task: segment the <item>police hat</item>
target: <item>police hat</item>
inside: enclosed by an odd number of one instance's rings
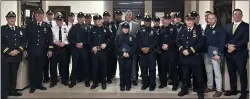
[[[193,11],[189,14],[191,14],[191,16],[196,17],[200,15],[195,11]]]
[[[77,15],[78,18],[80,18],[84,17],[84,13],[83,12],[79,12]]]
[[[56,18],[56,20],[57,20],[61,21],[63,18],[63,16],[62,15],[58,15]]]
[[[180,12],[177,12],[174,16],[174,18],[181,18],[181,16]]]
[[[5,17],[16,17],[16,14],[12,11],[10,11],[10,13],[9,11]]]
[[[152,20],[156,22],[159,22],[160,20],[161,19],[157,16],[152,19]]]
[[[44,12],[42,8],[37,8],[36,12],[34,13],[39,13],[44,14]]]
[[[191,15],[193,14],[187,14],[185,19],[188,20],[194,20],[196,18]]]
[[[142,18],[142,16],[141,15],[137,15],[136,18],[137,20],[141,20]]]
[[[86,13],[85,18],[91,18],[93,17],[89,14],[87,14]]]
[[[67,16],[71,16],[74,17],[76,15],[72,12]]]
[[[46,13],[46,14],[53,15],[53,14],[52,10],[48,10]]]
[[[144,18],[145,23],[146,22],[150,22],[151,21],[151,17],[148,15],[147,14]]]
[[[122,28],[129,28],[130,27],[128,23],[126,21],[123,25],[122,23]]]
[[[105,11],[103,14],[103,16],[110,16],[109,12]]]
[[[122,15],[122,12],[120,10],[116,10],[118,11],[115,11],[115,15]]]
[[[171,19],[171,18],[170,14],[166,14],[162,17],[165,19]]]
[[[102,19],[102,16],[100,15],[96,15],[93,17],[93,21],[94,20]]]

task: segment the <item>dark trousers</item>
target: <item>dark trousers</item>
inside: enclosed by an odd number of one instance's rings
[[[43,69],[44,69],[43,72],[43,79],[45,79],[49,80],[49,70],[51,62],[52,59],[47,57],[45,57],[44,61],[45,59],[45,61]]]
[[[131,79],[132,65],[132,58],[119,58],[118,60],[119,64],[120,76],[120,87],[125,87],[125,86],[129,88],[131,88]]]
[[[182,60],[179,61],[185,61],[185,63],[182,63],[181,66],[182,72],[181,70],[182,74],[182,86],[181,90],[184,91],[188,91],[188,85],[190,81],[191,77],[191,73],[193,75],[194,81],[192,82],[195,82],[196,89],[197,93],[203,93],[204,86],[202,73],[201,61],[203,61],[202,58],[202,56],[197,54],[198,55],[194,55],[186,56],[182,55]]]
[[[160,53],[156,53],[156,59],[158,70],[158,76],[162,75],[161,74],[161,54]]]
[[[178,56],[177,52],[173,51],[162,51],[161,57],[162,61],[161,59],[161,64],[160,68],[161,74],[159,77],[160,77],[160,81],[162,85],[167,85],[168,78],[167,77],[168,72],[170,73],[168,74],[173,73],[171,74],[172,76],[172,81],[174,86],[177,86],[178,84],[178,76],[177,61],[177,56]],[[170,72],[169,71],[169,67],[170,67],[172,72]]]
[[[92,54],[92,70],[93,84],[98,84],[99,80],[99,78],[101,78],[101,82],[104,83],[106,83],[107,71],[107,56],[105,51],[101,50],[98,50],[96,54]],[[98,76],[100,75],[101,77]]]
[[[71,52],[71,45],[70,44],[66,47],[67,49],[67,55],[68,53],[67,60],[67,66],[65,67],[69,68],[71,61],[71,55],[72,57]],[[67,70],[65,74],[69,75],[69,70]],[[65,79],[69,79],[69,77],[70,76],[67,76],[68,78]]]
[[[108,50],[108,66],[106,67],[108,67],[107,71],[108,75],[107,73],[107,79],[111,79],[114,75],[115,77],[117,66],[117,60],[116,55],[114,50]]]
[[[77,72],[79,68],[78,66],[82,66],[80,67],[81,69],[81,75],[84,75],[81,77],[84,77],[85,82],[89,82],[89,67],[87,57],[88,59],[87,55],[88,57],[88,50],[84,48],[82,49],[72,49],[72,64],[73,62],[72,66],[71,77],[70,76],[71,83],[76,84],[77,76]],[[78,64],[81,63],[80,65]],[[82,60],[79,60],[80,59]],[[84,68],[81,68],[82,67]]]
[[[43,69],[45,65],[44,66],[45,62],[45,57],[48,57],[45,55],[43,56],[28,56],[28,65],[29,73],[30,87],[33,88],[38,88],[42,86],[43,74]]]
[[[140,65],[142,74],[142,78],[143,86],[155,86],[156,84],[156,62],[154,53],[150,52],[147,54],[141,54],[140,57]]]
[[[132,68],[132,80],[138,80],[138,79],[139,73],[138,75],[139,71],[139,64],[138,66],[140,59],[140,57],[137,53],[133,55]]]
[[[17,74],[19,67],[20,62],[15,62],[5,63],[3,60],[2,62],[2,94],[3,98],[5,98],[6,99],[7,97],[10,92],[15,92],[16,90],[17,78]]]
[[[50,63],[52,63],[50,67],[51,81],[52,84],[56,84],[57,82],[57,68],[58,66],[61,67],[62,71],[61,72],[61,81],[64,82],[68,82],[69,74],[67,74],[67,71],[69,71],[68,62],[68,55],[66,46],[65,48],[63,48],[55,47],[53,50],[52,62]],[[59,62],[59,66],[58,64]]]
[[[226,58],[228,70],[229,73],[230,83],[231,90],[237,90],[237,77],[236,72],[238,72],[240,76],[241,90],[242,92],[246,92],[248,84],[247,81],[247,72],[246,68],[247,58],[247,54],[249,54],[245,51],[236,51],[231,54],[229,54]]]

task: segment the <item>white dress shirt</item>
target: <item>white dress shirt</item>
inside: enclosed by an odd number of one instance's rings
[[[76,24],[77,24],[77,22],[71,23],[72,22],[68,22],[68,26],[67,26],[70,30],[72,26]],[[65,23],[65,25],[66,25],[66,24]]]
[[[236,30],[237,28],[242,21],[238,21],[240,22],[234,22],[234,25],[237,24],[236,26]]]
[[[62,25],[61,27],[62,41],[60,42],[63,42],[65,44],[69,44],[67,37],[68,37],[69,28],[65,25]],[[55,26],[54,26],[51,28],[53,33],[53,40],[55,44],[55,41],[59,41],[59,26],[57,25]]]
[[[50,24],[51,21],[52,28],[54,26],[56,26],[56,21],[55,20],[49,21],[50,20],[45,20],[46,23]]]

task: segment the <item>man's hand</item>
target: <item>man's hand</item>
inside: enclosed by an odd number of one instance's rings
[[[106,48],[106,44],[101,44],[100,48],[101,46],[101,49],[105,49]]]
[[[57,40],[56,42],[55,40],[55,44],[60,47],[60,41]]]
[[[167,44],[163,44],[162,47],[163,50],[167,50],[168,49],[168,45]]]
[[[236,49],[235,46],[236,45],[230,44],[229,43],[228,48],[231,52],[230,53],[234,51]]]
[[[146,52],[146,48],[144,47],[145,48],[141,48],[141,50],[144,54]]]
[[[20,53],[18,50],[14,50],[10,52],[9,55],[11,56],[15,56]]]
[[[146,53],[150,52],[149,51],[149,48],[147,46],[145,52]]]
[[[124,57],[129,57],[129,54],[127,53],[126,52]]]
[[[189,55],[189,52],[186,50],[185,49],[182,53],[186,56]]]
[[[220,56],[216,55],[213,57],[213,59],[218,60],[220,60]]]
[[[83,48],[83,44],[81,43],[76,43],[76,47],[80,49],[81,48]]]
[[[48,51],[47,55],[49,59],[50,58],[52,57],[52,51]]]
[[[59,47],[64,47],[66,45],[62,42],[61,41],[59,45],[61,46]]]
[[[95,47],[93,47],[92,50],[94,53],[95,55],[98,49]]]

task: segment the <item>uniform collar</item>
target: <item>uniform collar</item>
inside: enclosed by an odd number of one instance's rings
[[[15,25],[12,26],[8,24],[8,25],[11,29],[13,27],[15,31]]]
[[[192,30],[194,26],[190,28],[188,26],[187,29],[190,30],[188,29]]]
[[[215,24],[211,26],[210,24],[210,27],[212,29],[214,29],[216,25],[216,22]]]
[[[40,22],[36,22],[37,25],[38,23],[41,27],[42,24],[42,21]]]

